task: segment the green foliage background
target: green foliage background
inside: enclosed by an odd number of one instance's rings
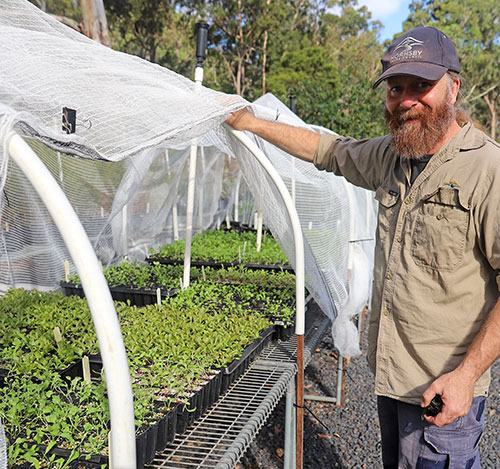
[[[291,94],[296,96],[296,112],[306,122],[327,127],[341,134],[359,138],[377,136],[386,132],[383,116],[383,87],[375,91],[370,87],[380,72],[380,58],[387,45],[379,41],[380,22],[372,20],[370,11],[353,0],[104,0],[113,48],[142,57],[192,78],[195,66],[195,24],[199,21],[206,21],[210,26],[204,85],[228,93],[236,93],[252,101],[269,91],[288,105]],[[500,133],[500,2],[496,0],[412,0],[410,13],[404,25],[405,31],[416,25],[435,25],[451,36],[456,44],[467,85],[462,95],[463,103],[474,119],[495,139]],[[74,19],[78,17],[78,0],[46,0],[47,12],[68,16]]]

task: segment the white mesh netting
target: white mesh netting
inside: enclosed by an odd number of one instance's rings
[[[40,199],[15,164],[8,164],[7,144],[12,129],[25,138],[59,183],[79,217],[101,261],[106,265],[124,258],[144,260],[148,249],[184,237],[189,147],[196,140],[198,147],[194,225],[195,232],[219,225],[228,217],[251,224],[257,207],[262,213],[265,222],[294,266],[294,244],[288,215],[273,183],[249,151],[221,125],[229,113],[249,104],[241,98],[204,88],[196,92],[193,81],[144,60],[111,50],[62,25],[25,0],[2,0],[0,15],[0,36],[3,46],[0,50],[0,122],[2,186],[1,201],[0,288],[19,287],[55,290],[64,276],[64,262],[70,259],[66,246]],[[372,194],[347,184],[344,179],[317,170],[310,164],[295,159],[260,139],[252,136],[276,168],[294,197],[306,242],[306,285],[323,310],[334,322],[333,333],[341,353],[348,357],[359,352],[357,333],[351,320],[367,303],[369,298],[375,218],[375,206]],[[266,95],[253,104],[254,113],[263,117],[297,125],[306,125],[272,95]],[[76,110],[76,132],[68,135],[62,128],[63,107]]]

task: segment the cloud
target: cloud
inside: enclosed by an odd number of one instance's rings
[[[392,0],[388,1],[372,0],[358,0],[358,4],[361,6],[363,5],[367,7],[370,12],[371,12],[374,19],[382,19],[391,15],[398,11],[398,10],[407,3],[403,0]]]

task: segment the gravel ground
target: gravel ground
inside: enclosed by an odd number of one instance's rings
[[[341,406],[313,401],[306,401],[306,405],[313,413],[306,412],[304,422],[304,446],[303,465],[304,469],[334,469],[338,468],[373,469],[382,467],[380,451],[380,438],[375,397],[373,393],[373,377],[367,366],[364,352],[360,357],[351,360],[346,369],[347,373],[345,380],[345,404]],[[283,469],[283,461],[285,400],[283,398],[238,465],[236,469]],[[305,394],[311,394],[336,396],[337,355],[328,330],[305,371]],[[481,468],[486,469],[496,469],[500,467],[500,359],[493,367],[493,377],[486,409],[486,429],[481,445]],[[327,430],[318,419],[330,429]],[[365,342],[362,349],[366,350]],[[366,339],[366,333],[362,336]]]

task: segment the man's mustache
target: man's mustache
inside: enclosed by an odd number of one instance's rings
[[[426,117],[430,110],[426,108],[427,109],[421,110],[414,109],[402,110],[395,110],[391,116],[391,120],[397,124],[401,124],[408,120],[421,118]]]

